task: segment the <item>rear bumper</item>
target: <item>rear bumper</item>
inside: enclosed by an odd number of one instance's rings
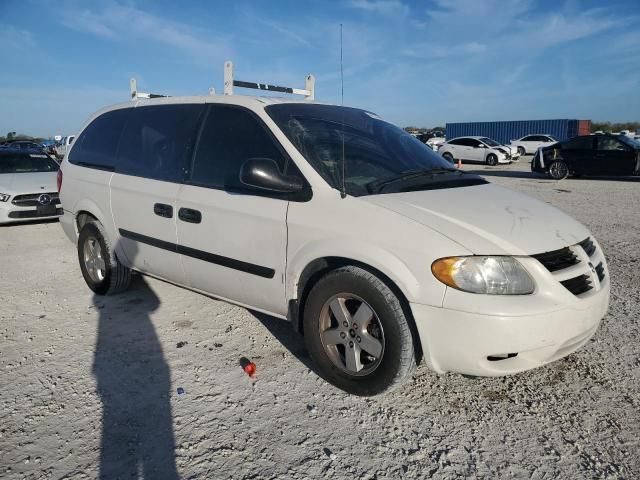
[[[75,216],[70,211],[64,210],[63,214],[60,218],[60,224],[64,232],[71,242],[75,244],[77,243],[78,234],[76,226]]]
[[[582,347],[594,334],[607,311],[609,300],[609,283],[599,292],[581,301],[581,308],[569,307],[545,313],[513,316],[505,315],[485,315],[418,304],[410,304],[420,337],[425,360],[430,368],[439,373],[454,372],[478,376],[497,376],[513,374],[541,366],[561,358]],[[508,354],[518,354],[510,358],[492,361],[487,358],[504,356]]]

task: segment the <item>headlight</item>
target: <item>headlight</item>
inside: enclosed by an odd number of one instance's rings
[[[0,202],[5,202],[9,200],[10,196],[11,195],[0,193]]]
[[[507,256],[470,256],[466,257],[450,257],[437,260],[431,266],[432,273],[441,282],[453,288],[472,293],[500,295],[511,295],[532,294],[535,288],[534,281],[525,269],[515,258]]]

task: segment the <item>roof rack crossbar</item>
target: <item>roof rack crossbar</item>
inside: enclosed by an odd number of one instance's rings
[[[278,86],[267,84],[234,80],[233,75],[233,63],[230,61],[225,62],[224,77],[224,95],[233,95],[233,86],[237,87],[284,93],[302,95],[307,99],[312,100],[314,99],[315,87],[315,78],[312,74],[305,77],[305,89],[299,89],[290,87]]]
[[[130,82],[131,101],[141,98],[161,98],[168,97],[168,95],[149,93],[137,92],[137,80],[131,77]]]

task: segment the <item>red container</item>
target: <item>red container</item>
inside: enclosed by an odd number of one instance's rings
[[[589,135],[591,132],[591,120],[579,120],[578,123],[578,135]]]

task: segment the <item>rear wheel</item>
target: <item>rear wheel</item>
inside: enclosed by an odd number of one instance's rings
[[[498,164],[498,159],[496,155],[492,153],[487,155],[486,160],[487,165],[494,166]]]
[[[554,160],[549,167],[549,175],[552,179],[559,180],[565,179],[569,174],[569,170],[565,162],[561,160]]]
[[[305,341],[311,357],[321,375],[332,384],[350,393],[365,396],[375,395],[392,389],[410,377],[416,366],[413,334],[399,300],[386,284],[370,272],[356,266],[347,266],[332,271],[318,281],[311,290],[305,303],[304,316]]]
[[[80,266],[84,279],[91,290],[98,294],[103,295],[113,294],[126,290],[131,282],[131,270],[120,263],[117,259],[102,225],[98,222],[90,222],[85,224],[80,232],[78,240],[78,255]]]

